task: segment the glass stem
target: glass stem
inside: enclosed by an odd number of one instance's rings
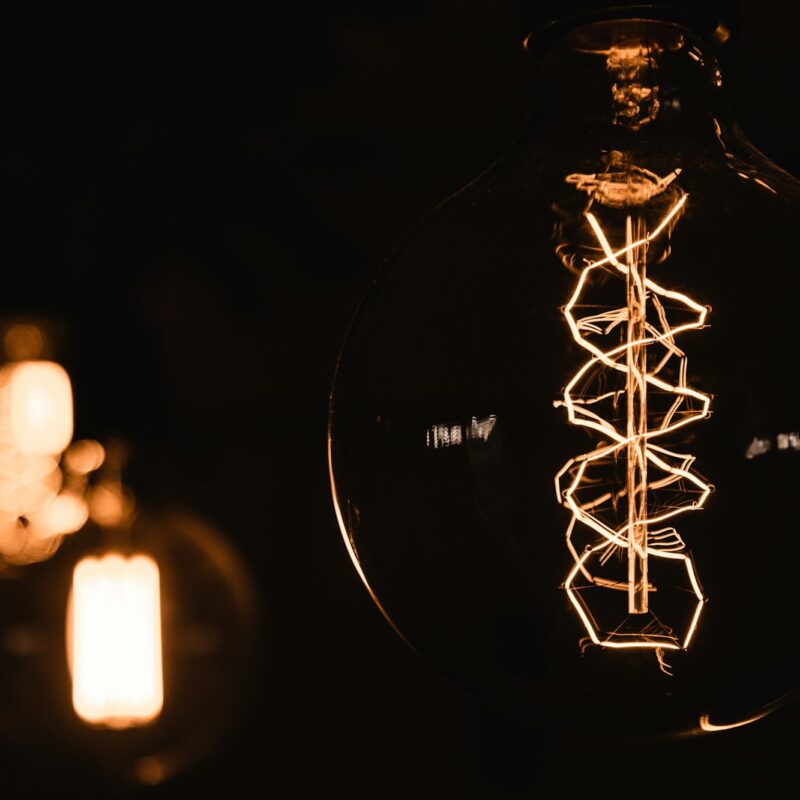
[[[647,345],[640,343],[646,338],[646,243],[627,251],[628,272],[626,277],[628,318],[627,329],[627,382],[626,387],[627,409],[627,465],[628,529],[628,611],[634,615],[648,612],[647,507],[647,364]],[[644,221],[640,216],[635,222],[628,216],[626,226],[627,246],[646,237]]]

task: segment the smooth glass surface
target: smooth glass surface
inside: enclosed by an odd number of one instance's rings
[[[534,722],[573,730],[639,736],[690,733],[745,721],[793,696],[798,674],[796,571],[800,553],[795,521],[800,442],[794,351],[800,278],[796,265],[800,185],[748,144],[723,102],[720,71],[707,45],[683,27],[661,22],[625,20],[586,25],[555,44],[542,64],[537,101],[522,137],[496,164],[431,214],[401,247],[363,302],[342,352],[332,397],[329,450],[335,505],[353,562],[385,615],[410,644],[480,696]]]

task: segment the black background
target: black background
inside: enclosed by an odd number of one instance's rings
[[[522,49],[519,3],[440,0],[372,3],[347,0],[318,8],[304,4],[110,3],[98,8],[28,4],[8,13],[0,34],[0,197],[1,307],[9,313],[39,308],[64,320],[77,394],[77,434],[101,438],[119,432],[133,447],[129,480],[143,505],[187,507],[225,529],[250,564],[263,600],[264,665],[250,714],[223,748],[184,775],[142,793],[156,797],[210,796],[223,791],[234,797],[522,798],[591,792],[597,783],[625,786],[632,777],[649,785],[648,796],[686,796],[751,788],[773,797],[794,786],[797,709],[787,708],[758,725],[699,741],[639,745],[571,740],[530,728],[473,699],[406,648],[372,606],[347,558],[330,503],[325,448],[326,402],[337,351],[358,301],[385,258],[419,218],[496,158],[521,128],[529,105],[532,66]],[[799,174],[796,14],[773,0],[744,3],[742,31],[720,52],[729,98],[740,121],[756,145],[787,170]],[[92,770],[37,751],[8,744],[0,755],[0,786],[16,793],[107,794]]]

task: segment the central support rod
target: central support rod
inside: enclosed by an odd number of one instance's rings
[[[647,430],[647,344],[636,344],[646,338],[646,244],[627,250],[628,273],[626,278],[628,319],[627,326],[627,382],[626,386],[627,412],[627,440],[626,486],[628,503],[628,613],[639,614],[648,612],[647,507],[647,441],[645,437]],[[644,222],[640,217],[634,222],[628,216],[626,226],[627,246],[646,237]]]

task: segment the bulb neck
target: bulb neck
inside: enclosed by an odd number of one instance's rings
[[[690,146],[716,145],[719,126],[732,122],[721,92],[722,78],[716,59],[709,45],[685,26],[673,22],[653,19],[626,18],[596,21],[571,29],[552,45],[541,64],[539,78],[539,101],[530,126],[553,137],[555,129],[563,144],[572,140],[583,148],[588,141],[608,150],[647,147],[680,151]]]
[[[556,4],[549,4],[544,0],[522,0],[522,12],[525,49],[534,57],[542,58],[552,45],[572,30],[592,23],[626,19],[650,20],[678,24],[695,32],[704,39],[716,45],[723,45],[741,26],[741,10],[739,0],[665,0],[655,3],[645,3],[635,0],[562,0]]]

